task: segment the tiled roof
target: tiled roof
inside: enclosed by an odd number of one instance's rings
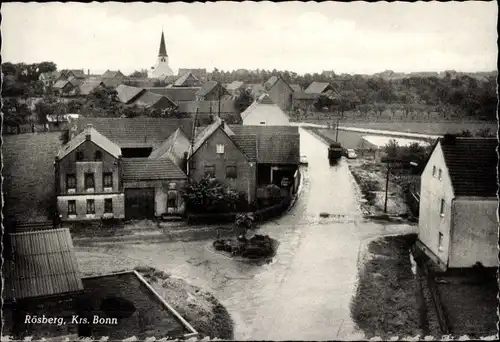
[[[275,133],[273,134],[259,134],[257,137],[257,160],[259,163],[274,164],[298,164],[300,157],[300,134],[285,134]]]
[[[30,298],[48,296],[82,291],[83,287],[69,229],[68,228],[10,234],[11,244],[14,256],[13,261],[4,260],[4,273],[5,287],[4,298],[9,300],[15,298]]]
[[[178,72],[178,75],[182,75],[188,72],[190,72],[199,79],[201,80],[205,80],[207,77],[207,72],[205,68],[190,69],[184,68],[180,68]]]
[[[116,87],[117,96],[119,100],[121,103],[128,104],[134,101],[145,92],[145,89],[126,85],[122,84],[121,84]]]
[[[169,101],[172,105],[176,106],[176,104],[166,96],[165,95],[161,95],[148,91],[146,91],[133,103],[134,105],[143,106],[147,108],[153,106],[163,99],[165,99]]]
[[[244,86],[244,82],[240,81],[233,81],[233,82],[227,85],[226,89],[229,91],[233,91],[239,89]]]
[[[199,79],[189,71],[181,76],[175,81],[173,85],[176,87],[179,87],[188,86],[187,81],[191,79],[193,79],[195,82],[199,82]]]
[[[272,75],[264,84],[265,89],[269,90],[278,80],[278,76]]]
[[[294,92],[301,92],[302,90],[301,86],[298,84],[291,84],[290,86]]]
[[[218,84],[218,82],[216,81],[208,81],[196,92],[196,96],[205,96],[213,90]]]
[[[61,89],[69,83],[69,81],[67,80],[58,80],[53,86],[53,88]]]
[[[301,91],[297,92],[292,93],[292,98],[298,100],[316,100],[319,96],[319,94],[315,93],[308,93]]]
[[[277,105],[273,102],[267,94],[262,94],[259,98],[250,105],[245,111],[241,113],[241,118],[244,119],[250,115],[253,114],[259,115],[263,118],[267,118],[273,116],[283,116],[288,117],[288,115]]]
[[[196,113],[197,109],[199,114],[210,114],[208,113],[218,114],[219,108],[219,101],[188,101],[184,102],[179,102],[179,113],[185,113],[192,114]],[[231,99],[221,99],[220,104],[220,112],[225,114],[230,113],[237,113],[238,111],[235,100]]]
[[[162,159],[134,158],[128,158],[123,160],[123,180],[126,181],[151,180],[170,179],[185,179],[186,177],[183,171],[168,158]]]
[[[213,123],[205,127],[204,128],[200,133],[196,135],[195,140],[195,141],[191,155],[195,153],[208,138],[222,125],[222,121],[219,117],[215,117]],[[234,133],[229,127],[227,124],[224,124],[223,130],[224,130],[226,134],[230,137],[234,135]]]
[[[305,93],[316,94],[320,94],[324,92],[327,88],[332,86],[327,82],[321,82],[313,81],[305,91]]]
[[[107,70],[102,76],[102,78],[115,78],[117,76],[123,76],[123,75],[118,69],[117,71]]]
[[[173,87],[169,88],[165,87],[150,87],[145,89],[154,93],[167,96],[169,98],[177,104],[181,102],[190,101],[196,101],[196,92],[201,88],[197,87]]]
[[[274,75],[270,77],[267,82],[264,83],[264,87],[266,90],[270,90],[280,79],[289,87],[293,90],[289,84],[285,81],[284,80],[281,76]]]
[[[230,129],[234,132],[235,135],[246,135],[253,134],[258,135],[265,134],[263,135],[276,134],[299,134],[298,126],[264,126],[242,125],[229,125]]]
[[[94,128],[100,132],[118,145],[123,148],[130,147],[149,146],[154,147],[158,146],[166,140],[173,133],[180,127],[189,139],[192,135],[193,121],[190,119],[172,119],[144,117],[130,118],[89,118],[82,117],[77,121],[78,131],[83,130],[87,124],[92,124]]]
[[[102,85],[103,86],[105,86],[103,82],[99,81],[90,81],[88,80],[86,81],[80,85],[80,95],[89,95],[93,90]]]
[[[109,78],[101,78],[101,80],[105,85],[106,87],[115,88],[121,84],[122,84],[122,80],[121,79]]]
[[[72,139],[64,146],[61,149],[58,154],[58,158],[61,159],[63,158],[80,145],[86,141],[86,136],[89,132],[91,141],[97,145],[102,148],[116,158],[121,157],[121,150],[119,146],[110,140],[99,132],[92,126],[88,126],[76,136]]]
[[[172,149],[175,143],[177,136],[179,133],[179,129],[177,129],[174,133],[170,135],[168,139],[166,140],[159,146],[154,150],[151,153],[148,158],[151,159],[155,159],[159,158]]]
[[[72,84],[73,86],[78,87],[83,83],[83,80],[77,78],[72,76],[68,80],[68,82]]]
[[[61,74],[62,73],[57,71],[54,71],[50,72],[45,72],[40,74],[39,79],[42,80],[46,80],[51,79],[53,80],[59,78]]]
[[[487,197],[492,196],[496,196],[497,188],[497,166],[498,162],[497,155],[497,138],[464,138],[458,137],[452,142],[446,142],[445,138],[440,138],[440,142],[453,187],[455,196],[482,196]]]
[[[235,143],[243,152],[249,159],[249,161],[256,161],[257,159],[257,144],[256,135],[252,134],[248,135],[235,135],[230,138],[235,142]]]

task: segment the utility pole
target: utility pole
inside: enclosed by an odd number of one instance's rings
[[[388,162],[387,167],[386,179],[385,196],[384,209],[384,213],[387,213],[387,209],[388,195],[389,177],[390,171],[390,165]]]
[[[338,142],[338,137],[339,127],[339,123],[340,119],[337,119],[336,130],[336,142]]]
[[[221,103],[222,91],[222,87],[223,86],[219,85],[219,91],[218,95],[219,93],[218,106],[218,116],[220,119],[221,107]]]

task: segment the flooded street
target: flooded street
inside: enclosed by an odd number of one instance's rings
[[[200,286],[211,292],[226,306],[235,323],[235,340],[353,340],[362,339],[364,335],[356,327],[351,318],[350,303],[356,289],[359,255],[366,242],[379,236],[415,232],[415,227],[407,225],[389,225],[371,222],[364,219],[360,211],[358,201],[359,191],[348,169],[345,159],[335,166],[330,166],[327,157],[327,146],[309,133],[301,129],[301,154],[306,154],[310,165],[303,170],[303,190],[295,206],[281,218],[262,225],[257,233],[267,234],[280,242],[276,257],[270,264],[262,265],[235,261],[210,251],[206,248],[212,241],[134,244],[98,244],[94,246],[76,247],[77,257],[95,262],[82,263],[82,270],[98,268],[108,254],[113,265],[147,264],[185,279],[194,285]],[[321,218],[319,213],[329,213],[329,217]]]

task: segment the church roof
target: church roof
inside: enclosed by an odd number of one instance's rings
[[[164,36],[164,34],[162,30],[160,45],[159,52],[159,56],[162,57],[168,57],[166,50],[166,46]]]

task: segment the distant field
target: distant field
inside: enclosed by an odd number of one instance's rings
[[[37,221],[43,221],[47,220],[54,193],[54,159],[61,145],[59,139],[61,132],[52,132],[48,133],[11,135],[3,137],[3,169],[2,174],[4,178],[3,183],[5,204],[4,215],[20,222]]]
[[[407,132],[425,134],[434,134],[457,133],[464,129],[470,130],[472,134],[475,134],[479,129],[490,128],[492,132],[497,132],[497,123],[493,122],[414,122],[387,121],[381,122],[363,122],[347,120],[340,121],[340,126],[360,128],[364,128],[385,130]],[[316,120],[305,120],[304,122],[320,124],[326,124],[326,121]],[[336,121],[330,121],[331,123]]]
[[[475,134],[479,129],[490,128],[492,132],[496,132],[497,128],[497,123],[468,123],[440,122],[436,123],[412,122],[383,122],[361,123],[353,123],[345,122],[340,125],[359,128],[365,128],[398,131],[425,134],[435,134],[458,133],[464,129],[470,130],[472,134]]]

